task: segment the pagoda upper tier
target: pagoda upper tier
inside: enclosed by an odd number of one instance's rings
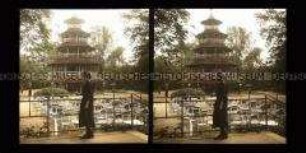
[[[73,37],[78,37],[76,36],[86,38],[90,36],[90,34],[84,31],[80,28],[75,27],[71,27],[69,28],[64,32],[60,34],[62,38]]]
[[[205,27],[205,30],[201,33],[196,36],[197,37],[199,41],[199,45],[196,47],[194,51],[197,52],[224,52],[224,53],[232,51],[227,47],[225,46],[224,42],[227,37],[227,35],[219,31],[219,26],[222,22],[221,21],[216,19],[211,15],[209,18],[201,22]]]
[[[208,25],[219,25],[223,23],[221,21],[216,19],[211,15],[210,16],[208,19],[201,22],[202,24],[207,26]]]
[[[194,71],[200,72],[207,71],[214,71],[214,69],[220,69],[224,71],[230,70],[231,69],[235,67],[234,59],[232,55],[231,54],[231,49],[226,46],[225,44],[225,40],[227,37],[227,35],[223,33],[219,30],[219,25],[223,23],[221,21],[216,19],[211,15],[209,18],[201,22],[204,26],[205,30],[196,36],[197,37],[199,41],[199,45],[197,45],[193,51],[194,51],[194,53],[193,57],[187,65],[188,66]]]
[[[81,52],[79,53],[85,52],[89,52],[94,50],[94,48],[89,45],[88,44],[87,40],[90,35],[90,34],[82,30],[81,25],[85,22],[81,19],[74,17],[68,19],[64,22],[66,23],[68,27],[67,30],[60,34],[62,43],[57,47],[57,50],[60,52]]]
[[[52,65],[63,65],[63,67],[66,65],[97,65],[101,62],[100,56],[97,56],[97,52],[96,52],[95,48],[90,46],[87,41],[90,34],[84,31],[83,31],[81,26],[84,22],[83,20],[75,17],[74,17],[67,19],[65,22],[68,26],[67,30],[60,34],[61,38],[61,43],[57,46],[56,51],[57,51],[55,55],[51,56],[50,57],[49,64]]]

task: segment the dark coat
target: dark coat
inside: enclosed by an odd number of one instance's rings
[[[213,120],[213,126],[216,127],[228,127],[228,115],[227,111],[228,103],[228,90],[227,86],[223,83],[219,83],[217,84],[216,93],[216,102],[214,103]]]
[[[94,85],[91,81],[87,80],[83,83],[82,90],[82,98],[80,106],[79,119],[79,127],[87,126],[88,127],[93,127],[95,126],[94,121],[94,109],[93,104],[94,98],[93,100],[94,89]],[[85,105],[88,100],[89,104],[89,105],[87,109],[86,110]]]

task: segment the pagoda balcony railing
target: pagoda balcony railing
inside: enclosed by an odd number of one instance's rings
[[[226,61],[232,61],[236,58],[235,57],[227,55],[210,55],[208,54],[204,55],[198,54],[194,56],[194,59],[200,60],[211,61],[221,61],[219,62]]]
[[[57,71],[52,74],[52,78],[58,80],[63,80],[71,78],[73,78],[77,80],[81,80],[83,78],[81,77],[82,71]]]
[[[78,43],[85,44],[87,43],[87,40],[85,39],[77,39],[69,38],[65,38],[62,40],[64,44],[65,43],[78,44],[80,44]]]
[[[187,65],[193,65],[210,64],[220,64],[231,65],[235,65],[235,57],[231,56],[224,56],[220,55],[216,56],[204,55],[198,55],[194,56],[188,63],[187,61]]]
[[[212,43],[203,42],[199,44],[201,45],[200,46],[201,48],[210,47],[216,47],[216,48],[220,47],[224,48],[222,47],[228,47],[226,45],[222,43],[218,43],[216,42]]]
[[[216,45],[212,44],[207,45],[205,44],[200,44],[199,46],[195,48],[195,52],[199,52],[204,53],[202,52],[206,53],[204,52],[219,53],[228,53],[232,50],[223,44],[221,45],[219,44],[214,44]]]
[[[203,53],[205,54],[197,54],[193,55],[196,57],[203,58],[220,58],[225,57],[230,58],[230,55],[225,53],[209,53],[211,54],[207,53]]]
[[[87,41],[66,41],[64,42],[62,43],[64,44],[87,44]]]
[[[88,54],[84,54],[70,53],[66,53],[68,54],[63,54],[52,56],[49,59],[50,64],[56,64],[75,63],[75,64],[79,63],[97,64],[101,61],[101,57],[96,54],[91,54],[93,55]]]
[[[81,69],[80,71],[57,71],[53,74],[56,75],[61,75],[70,76],[77,75],[81,75],[82,71],[81,73]]]
[[[224,45],[224,41],[226,41],[224,39],[216,38],[206,38],[201,41],[199,42],[202,44],[215,46],[218,45]]]
[[[88,41],[70,41],[68,42],[64,42],[58,45],[58,47],[75,46],[88,46],[90,45],[86,42]]]
[[[89,53],[60,53],[60,54],[53,56],[56,57],[58,56],[63,57],[91,57],[89,58],[93,57],[97,57],[98,54],[94,53],[93,54]]]

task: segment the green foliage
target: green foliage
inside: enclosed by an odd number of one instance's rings
[[[51,14],[49,10],[39,9],[21,9],[20,12],[20,46],[22,55],[20,59],[20,72],[23,76],[20,81],[21,89],[25,89],[38,88],[44,87],[48,85],[47,74],[51,71],[49,67],[47,67],[47,58],[55,53],[55,45],[51,42],[49,38],[50,34],[50,30],[48,29],[46,24],[48,19],[49,19]]]
[[[186,62],[186,58],[191,52],[190,48],[192,48],[184,42],[188,34],[187,27],[186,27],[189,20],[189,13],[184,9],[157,9],[154,13],[154,47],[155,52],[159,53],[155,59],[155,72],[162,74],[176,74],[180,72],[184,71],[185,67],[184,66]],[[171,80],[165,79],[163,80],[157,80],[157,83],[155,85],[155,89],[160,90],[165,90],[174,88],[179,81],[177,80]]]
[[[259,21],[261,25],[261,35],[267,42],[268,47],[269,45],[269,51],[271,55],[270,63],[272,63],[275,71],[278,72],[285,72],[286,54],[286,44],[287,40],[286,35],[286,12],[287,11],[283,10],[282,11],[273,9],[270,9],[258,14],[256,16]]]
[[[260,58],[260,55],[262,51],[261,49],[256,47],[257,48],[253,48],[249,53],[243,60],[243,70],[250,72],[252,72],[257,68],[262,65],[262,62]]]
[[[62,97],[70,95],[68,94],[70,93],[66,90],[61,88],[56,88],[51,87],[47,88],[44,88],[34,94],[35,97],[41,96],[48,97],[53,97],[51,96],[58,97]]]
[[[131,41],[134,45],[134,64],[135,62],[134,72],[147,74],[148,73],[149,61],[149,10],[147,9],[135,9],[128,12],[130,13],[124,14],[124,17],[128,23],[126,28],[125,30],[125,34],[129,37]],[[138,80],[134,81],[130,81],[134,83],[130,86],[136,90],[147,91],[148,84],[147,86],[148,81],[144,80]]]
[[[154,61],[155,74],[156,72],[157,76],[160,75],[159,79],[156,80],[155,86],[155,90],[159,90],[158,91],[162,90],[166,90],[166,83],[171,84],[174,82],[170,80],[162,80],[161,77],[162,74],[167,74],[176,73],[175,69],[177,68],[171,63],[171,62],[166,59],[166,57],[161,55],[162,56],[157,56]]]
[[[107,58],[106,60],[106,64],[110,67],[117,67],[121,65],[125,64],[125,61],[123,57],[124,48],[122,47],[118,47],[114,49]]]
[[[136,61],[143,56],[143,55],[148,53],[149,33],[149,10],[147,9],[135,9],[128,12],[130,13],[124,14],[124,17],[129,24],[127,26],[125,30],[125,34],[130,37],[131,42],[135,44],[134,51],[135,49],[134,56]]]
[[[162,56],[157,56],[154,61],[155,67],[155,72],[160,73],[170,73],[175,71],[173,71],[175,68],[170,61],[167,60],[165,56],[161,55]]]
[[[26,50],[28,50],[33,46],[40,43],[46,39],[48,39],[50,34],[49,29],[47,29],[45,21],[47,19],[50,17],[50,11],[45,9],[24,9],[20,10],[20,45],[21,49]]]
[[[22,77],[20,79],[20,83],[21,89],[33,89],[40,88],[48,86],[49,83],[48,76],[47,76],[51,70],[50,69],[50,68],[45,65],[42,65],[41,62],[38,62],[31,59],[30,57],[26,56],[21,56],[20,61],[20,73]]]
[[[56,48],[54,43],[51,43],[49,39],[44,39],[41,43],[34,45],[36,46],[31,47],[29,51],[30,53],[31,60],[35,61],[43,65],[47,63],[47,59],[52,56],[55,55],[56,49],[54,48]]]
[[[286,51],[287,53],[286,46],[287,41],[286,34],[286,11],[284,10],[280,10],[270,9],[257,14],[256,16],[259,21],[261,25],[261,35],[267,42],[268,47],[269,45],[269,51],[270,55],[269,64],[271,64],[272,68],[272,72],[282,73],[286,72]],[[275,80],[277,81],[273,81],[274,87],[278,92],[285,92],[285,81],[279,81]]]
[[[20,136],[27,138],[37,138],[48,137],[49,135],[47,131],[47,126],[45,125],[41,126],[34,126],[22,128],[21,126]]]
[[[184,27],[188,20],[189,15],[187,11],[182,9],[157,9],[154,13],[155,24],[154,27],[154,47],[156,51],[159,50],[165,53],[167,60],[173,59],[180,54],[178,54],[182,51],[177,49],[183,46],[187,33],[186,27]],[[135,56],[138,69],[141,72],[147,72],[148,60],[148,37],[149,33],[148,18],[148,10],[134,10],[125,16],[126,19],[130,20],[130,22],[137,22],[132,26],[127,28],[126,31],[127,33],[136,45],[135,50]]]
[[[235,63],[237,64],[239,68],[241,68],[243,60],[244,55],[246,55],[249,51],[251,47],[250,33],[244,28],[240,27],[235,27],[235,26],[227,29],[227,33],[228,37],[227,36],[226,42],[227,46],[232,50],[232,54],[234,58]]]
[[[184,9],[156,9],[154,13],[154,46],[155,50],[160,51],[164,53],[169,57],[173,57],[177,52],[180,52],[180,50],[174,50],[175,46],[179,44],[183,44],[186,38],[188,33],[186,27],[186,25],[189,19],[189,12]]]
[[[205,94],[202,90],[191,88],[183,88],[185,89],[180,89],[175,91],[171,94],[171,98],[179,97],[184,98],[190,98],[188,97],[195,98],[204,97],[205,95]]]
[[[106,53],[113,49],[113,36],[110,30],[106,27],[102,26],[103,27],[95,26],[97,27],[93,27],[92,31],[90,32],[90,36],[89,41],[90,45],[94,47],[98,51],[99,55],[103,60],[102,62],[101,60],[100,71],[99,69],[100,73],[104,70],[105,67]]]

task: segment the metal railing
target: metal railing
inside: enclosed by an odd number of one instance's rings
[[[265,94],[257,94],[257,97],[229,97],[228,104],[228,113],[229,127],[231,131],[243,132],[254,131],[258,132],[263,131],[271,131],[283,136],[285,136],[286,110],[285,102],[271,95]],[[198,135],[204,132],[212,132],[216,130],[212,128],[213,102],[214,104],[216,98],[206,99],[200,99],[182,102],[180,101],[176,101],[172,99],[159,96],[161,97],[154,97],[154,123],[159,124],[159,122],[165,122],[173,123],[166,126],[160,127],[156,127],[155,134],[157,135],[160,133],[171,135],[179,136]],[[196,104],[189,104],[194,103]]]
[[[61,55],[54,55],[50,57],[48,62],[51,63],[98,63],[102,60],[100,56],[97,55],[99,54],[85,54],[69,53],[67,54],[65,53]]]
[[[67,133],[80,130],[78,126],[78,117],[80,106],[81,96],[71,98],[49,98],[33,99],[20,100],[20,137],[41,137],[45,136],[58,135],[62,133]],[[124,131],[130,129],[137,130],[144,133],[147,133],[147,119],[148,115],[147,112],[148,108],[141,96],[134,94],[128,94],[131,96],[117,97],[103,97],[94,99],[94,111],[96,130],[113,131]]]

